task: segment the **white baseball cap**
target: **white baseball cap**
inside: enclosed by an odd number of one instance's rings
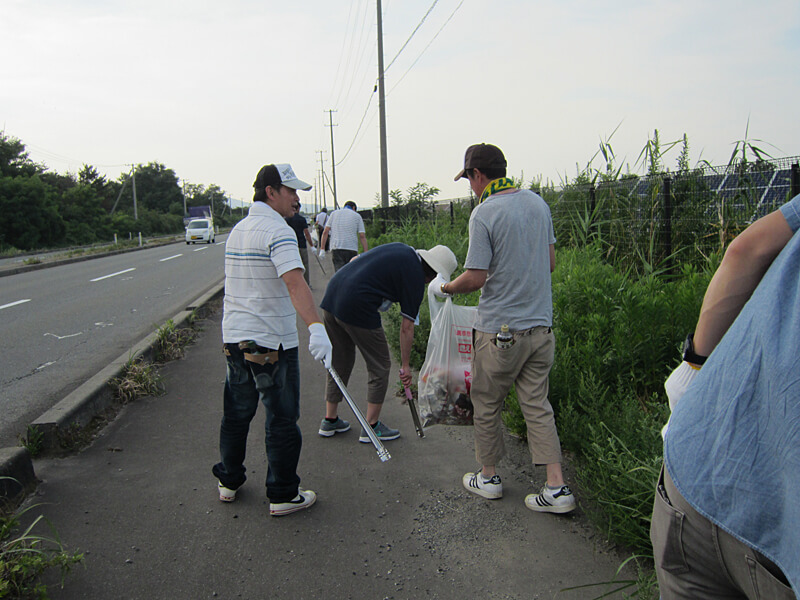
[[[264,165],[260,170],[254,183],[254,187],[257,191],[262,190],[268,186],[272,186],[278,183],[293,189],[298,190],[308,191],[312,189],[311,185],[299,179],[294,172],[289,163]]]

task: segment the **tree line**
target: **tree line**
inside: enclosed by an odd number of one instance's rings
[[[177,234],[184,229],[184,192],[174,171],[162,164],[154,162],[135,166],[136,208],[134,212],[131,173],[121,174],[117,180],[111,180],[100,174],[95,167],[85,164],[77,174],[59,174],[32,160],[23,142],[0,131],[0,252],[74,246],[113,241],[115,234],[121,239],[140,232],[144,235]],[[234,223],[242,216],[232,213],[230,198],[218,185],[186,184],[185,189],[185,207],[212,206],[215,224],[224,227]]]

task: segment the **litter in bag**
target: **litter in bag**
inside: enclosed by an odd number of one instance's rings
[[[420,372],[418,386],[419,412],[424,424],[473,425],[473,407],[470,399],[472,342],[472,330],[477,310],[476,306],[462,306],[454,304],[450,297],[440,302],[428,286],[428,300],[431,316],[431,326],[425,360]]]

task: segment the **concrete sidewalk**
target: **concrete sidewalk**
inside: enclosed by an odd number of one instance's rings
[[[324,411],[325,370],[307,353],[307,330],[301,326],[301,428],[305,437],[299,469],[303,487],[317,491],[318,501],[311,509],[281,518],[270,517],[263,487],[266,472],[262,407],[252,425],[248,448],[248,479],[232,505],[219,502],[211,467],[218,459],[217,445],[226,365],[221,350],[220,311],[202,322],[203,332],[182,358],[161,368],[167,394],[128,404],[87,449],[69,458],[36,460],[34,466],[41,483],[26,504],[41,503],[30,515],[45,514],[69,550],[85,552],[85,563],[67,576],[64,588],[52,587],[53,599],[254,598],[288,599],[389,598],[552,598],[562,588],[611,580],[623,558],[596,537],[580,510],[568,517],[534,513],[524,507],[524,496],[543,483],[544,469],[532,469],[525,445],[509,438],[509,455],[498,467],[504,483],[504,499],[493,502],[471,495],[461,485],[462,474],[475,468],[471,428],[436,426],[427,429],[425,439],[416,437],[408,408],[395,397],[388,398],[381,418],[402,431],[401,439],[385,443],[393,458],[382,464],[371,444],[358,443],[359,426],[345,403],[340,414],[353,424],[351,431],[325,439],[316,434]],[[366,371],[359,356],[348,390],[365,409]],[[311,271],[315,301],[321,301],[324,280],[314,259]],[[560,593],[558,598],[594,598],[605,590],[600,588]]]

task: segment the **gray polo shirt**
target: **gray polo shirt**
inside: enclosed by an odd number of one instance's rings
[[[552,326],[552,300],[549,246],[556,242],[549,208],[541,197],[529,190],[518,190],[513,192],[492,195],[472,211],[469,224],[469,247],[464,268],[488,270],[488,277],[482,291],[474,328],[480,331],[492,333],[499,331],[502,324],[508,324],[511,331],[521,331],[536,326]]]

